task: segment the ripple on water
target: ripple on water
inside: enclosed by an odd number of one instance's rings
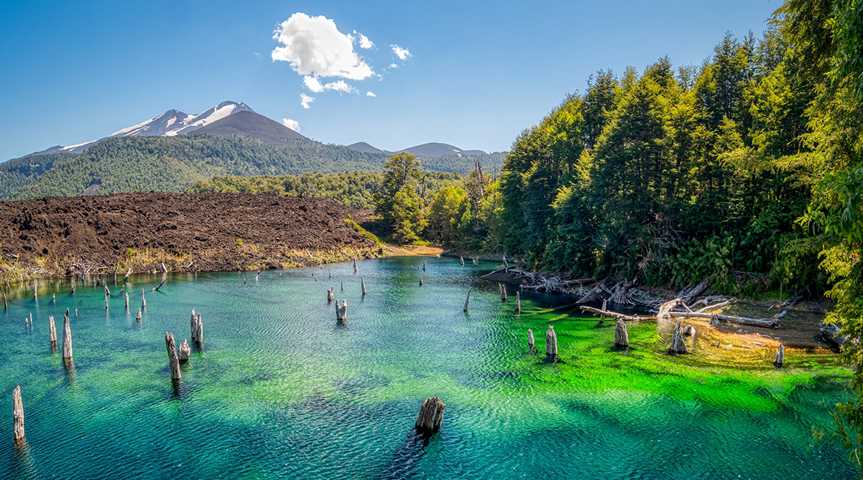
[[[364,299],[350,263],[321,268],[259,275],[211,274],[172,279],[161,294],[148,294],[150,308],[139,326],[116,298],[106,314],[99,288],[79,288],[75,297],[58,295],[58,305],[35,308],[32,299],[14,300],[6,317],[0,314],[0,332],[6,348],[0,351],[0,396],[7,399],[16,382],[24,387],[29,449],[19,450],[0,440],[0,478],[219,478],[666,478],[815,478],[828,471],[837,479],[858,476],[834,437],[814,434],[831,428],[830,407],[848,394],[835,381],[815,382],[790,390],[778,372],[745,373],[683,365],[658,352],[656,333],[649,324],[632,326],[633,351],[624,354],[607,349],[613,330],[570,319],[560,312],[541,313],[540,298],[524,296],[525,314],[514,316],[511,303],[501,303],[493,284],[478,283],[475,274],[494,265],[461,267],[453,258],[399,259],[360,262],[360,272],[370,290]],[[194,307],[205,319],[205,352],[193,352],[178,396],[170,388],[163,334],[170,329],[179,340],[189,337],[189,314]],[[79,308],[80,318],[74,321],[76,366],[73,376],[46,349],[47,314],[60,318],[64,308]],[[415,435],[412,428],[421,399],[438,393],[448,403],[443,430],[427,441]],[[526,330],[533,327],[541,353],[544,348],[544,328],[555,320],[564,362],[553,366],[526,352]],[[328,286],[349,302],[349,323],[344,329],[335,326],[334,306],[325,304]],[[34,332],[26,334],[17,320],[34,310]],[[474,285],[469,315],[462,312],[465,292]],[[0,408],[0,425],[11,424],[11,409]],[[159,279],[135,279],[134,292]],[[427,262],[423,288],[418,286],[421,261]]]

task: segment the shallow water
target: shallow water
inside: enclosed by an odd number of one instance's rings
[[[0,478],[335,478],[743,478],[855,478],[858,474],[835,436],[831,412],[835,403],[847,398],[844,370],[828,366],[817,369],[726,368],[704,363],[696,356],[674,358],[661,353],[663,342],[652,323],[631,326],[632,352],[610,351],[613,327],[596,328],[594,320],[576,319],[549,308],[543,298],[524,299],[524,314],[515,317],[512,302],[501,304],[495,286],[476,280],[484,265],[463,267],[451,259],[396,258],[359,263],[370,293],[361,300],[359,281],[348,264],[296,271],[255,274],[206,274],[173,277],[161,293],[149,293],[143,324],[138,326],[118,295],[105,313],[101,287],[79,288],[75,296],[60,290],[55,306],[44,289],[38,304],[28,298],[14,300],[0,325]],[[196,307],[205,321],[205,352],[194,352],[178,395],[171,390],[163,333],[172,329],[179,341],[189,336],[189,312]],[[78,308],[80,317],[72,320],[76,369],[69,373],[48,347],[47,315],[55,315],[62,341],[62,310]],[[440,395],[447,403],[443,430],[426,443],[411,432],[420,401],[430,395]],[[526,352],[526,329],[533,328],[542,352],[547,322],[555,321],[564,363],[551,365]],[[17,382],[22,385],[26,416],[27,446],[19,449],[12,445],[11,392]],[[340,329],[324,294],[328,285],[349,302],[349,325]],[[132,312],[140,304],[140,291],[159,282],[138,279]],[[465,291],[473,284],[470,314],[462,313]],[[424,287],[417,285],[423,260],[428,263]],[[33,332],[26,331],[22,318],[33,312]]]

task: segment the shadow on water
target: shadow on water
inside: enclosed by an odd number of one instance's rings
[[[425,449],[429,444],[432,436],[424,435],[413,429],[407,436],[401,447],[395,451],[389,464],[378,478],[385,479],[398,479],[411,478],[415,477],[418,470],[419,463],[425,453]]]
[[[42,478],[37,468],[36,463],[32,455],[30,446],[25,440],[23,444],[16,446],[10,451],[14,458],[11,464],[8,478],[13,479],[31,479]]]

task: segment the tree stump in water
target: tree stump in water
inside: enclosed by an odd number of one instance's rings
[[[515,312],[518,315],[520,315],[522,310],[520,296],[520,292],[516,291]]]
[[[528,342],[529,352],[534,355],[537,351],[535,343],[535,338],[534,333],[532,329],[528,329]]]
[[[38,302],[38,282],[34,280],[33,289],[34,301],[37,302]]]
[[[501,283],[498,283],[499,287],[500,297],[502,302],[506,302],[507,300],[507,292],[505,284]]]
[[[327,291],[327,304],[331,304],[334,300],[334,292],[333,288],[328,288]]]
[[[340,281],[340,292],[343,293],[344,291],[343,281],[341,279]]]
[[[130,301],[128,293],[128,291],[124,290],[124,307],[126,312],[130,312]]]
[[[366,296],[367,294],[367,290],[366,285],[364,279],[364,277],[361,277],[361,293],[362,297]]]
[[[142,304],[141,309],[142,311],[146,311],[147,307],[147,303],[144,289],[142,289],[141,292],[141,296]]]
[[[463,310],[464,313],[468,313],[469,309],[470,293],[471,295],[472,288],[469,288],[468,292],[467,292]]]
[[[32,317],[32,313],[29,313],[24,322],[25,324],[25,328],[29,331],[33,330],[32,329],[32,321],[33,323]]]
[[[679,321],[675,323],[673,331],[671,345],[667,353],[674,354],[687,354],[687,348],[684,339],[683,329]]]
[[[422,275],[421,275],[419,279],[419,285],[421,288],[424,284],[424,279]]]
[[[179,348],[178,354],[178,358],[180,363],[187,363],[190,357],[191,353],[191,349],[189,343],[184,339],[181,344]]]
[[[465,265],[464,261],[463,256],[460,256],[459,259],[460,265],[463,266]]]
[[[56,294],[53,294],[52,292],[52,296],[51,303],[52,305],[56,305]]]
[[[445,408],[445,404],[438,396],[433,396],[424,400],[421,406],[417,417],[415,426],[417,431],[424,435],[431,435],[439,430],[443,420]]]
[[[108,288],[106,284],[103,288],[104,290],[104,297],[105,309],[107,310],[109,309],[110,299],[111,294],[109,289]]]
[[[556,333],[553,326],[549,324],[546,334],[546,362],[556,362],[559,360],[558,349],[558,343]]]
[[[8,302],[7,295],[5,289],[4,289],[2,293],[3,302],[4,312],[7,312],[8,310]]]
[[[64,324],[63,328],[64,333],[63,338],[63,361],[66,366],[71,366],[73,362],[72,334],[70,320],[68,315],[64,315]]]
[[[618,319],[616,323],[615,331],[614,348],[618,350],[625,350],[629,348],[629,344],[628,333],[627,327],[623,319]]]
[[[181,379],[181,372],[179,362],[179,358],[173,334],[169,331],[166,331],[165,336],[166,349],[168,355],[171,379],[174,386],[177,387]]]
[[[201,314],[197,313],[193,310],[191,315],[190,326],[192,340],[198,350],[203,350],[204,340],[204,329],[203,320]]]
[[[13,406],[13,432],[14,442],[16,446],[22,446],[25,442],[24,410],[23,405],[21,386],[17,385],[14,389],[12,394]]]
[[[136,323],[141,323],[142,321],[142,311],[139,309],[136,314],[135,321],[136,319]]]
[[[49,337],[51,352],[53,353],[57,351],[57,334],[55,320],[53,316],[49,316],[48,320],[49,324]]]
[[[422,263],[422,271],[425,272],[426,270],[426,263],[424,260]]]
[[[774,366],[777,368],[782,368],[784,364],[784,344],[780,344],[776,353],[774,362]]]
[[[348,319],[347,310],[348,306],[346,300],[342,300],[341,303],[336,305],[336,310],[337,324],[342,325],[346,325]]]
[[[356,274],[357,274],[358,270],[357,262],[356,259],[353,259],[353,273]]]

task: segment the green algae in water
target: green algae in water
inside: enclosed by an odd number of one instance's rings
[[[56,304],[24,298],[14,301],[0,320],[4,349],[0,354],[0,478],[337,478],[527,478],[856,478],[859,474],[835,436],[831,413],[836,403],[848,398],[846,371],[833,362],[816,369],[729,368],[663,355],[655,324],[646,323],[630,326],[631,352],[612,352],[613,328],[595,328],[595,321],[574,318],[540,304],[543,299],[523,298],[524,314],[514,316],[512,303],[501,304],[494,286],[475,279],[484,265],[463,267],[451,259],[398,258],[360,263],[370,293],[364,298],[350,264],[260,275],[210,274],[172,279],[162,293],[151,293],[142,325],[125,312],[119,296],[105,313],[100,288],[79,288],[75,296],[59,291]],[[171,329],[180,341],[189,336],[189,314],[194,307],[204,315],[206,352],[194,352],[178,396],[171,389],[162,333]],[[79,308],[80,317],[73,321],[76,367],[73,376],[65,371],[59,355],[48,353],[47,315],[61,319],[64,308]],[[410,432],[421,400],[430,395],[440,395],[448,405],[443,430],[426,445]],[[534,328],[541,352],[547,323],[554,322],[564,363],[551,365],[527,353],[526,329]],[[25,449],[14,449],[11,433],[11,391],[18,382],[23,386],[28,444]],[[348,328],[336,327],[334,307],[325,303],[328,286],[350,303]],[[465,291],[474,284],[470,314],[462,312]],[[33,311],[34,331],[25,331],[22,318]],[[421,261],[427,261],[424,287],[418,287]],[[138,291],[156,284],[139,279]]]

